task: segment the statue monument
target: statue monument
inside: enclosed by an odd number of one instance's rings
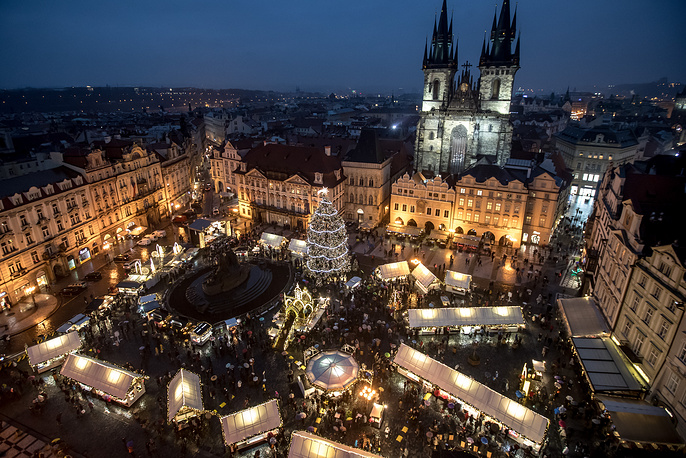
[[[208,296],[213,296],[228,292],[234,289],[243,283],[248,279],[252,265],[240,263],[235,253],[229,247],[228,251],[218,254],[218,260],[217,267],[205,280],[202,284],[202,290]]]

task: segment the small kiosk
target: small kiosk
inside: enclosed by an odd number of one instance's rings
[[[26,352],[30,365],[35,372],[41,373],[58,366],[63,362],[67,355],[79,349],[82,343],[80,338],[77,332],[73,331],[54,338],[30,347],[26,347]]]
[[[212,327],[209,323],[205,322],[201,322],[194,327],[190,334],[191,341],[194,345],[201,346],[205,344],[209,340],[212,335]]]
[[[145,393],[145,381],[148,377],[119,367],[110,363],[79,354],[69,354],[61,369],[60,374],[77,382],[86,390],[98,395],[107,401],[114,401],[129,408]]]
[[[307,242],[304,240],[292,239],[289,244],[288,248],[292,254],[301,257],[307,256]]]
[[[448,270],[446,272],[445,279],[446,291],[461,295],[465,295],[471,291],[472,275],[464,274],[459,272]]]
[[[385,409],[385,406],[381,404],[373,403],[371,412],[369,418],[371,425],[379,429],[380,429],[383,422],[383,418]]]
[[[431,290],[436,289],[440,287],[440,283],[436,276],[425,266],[421,263],[420,261],[412,272],[412,275],[415,279],[415,283],[418,288],[422,293],[426,294]]]
[[[199,376],[184,369],[180,369],[168,384],[167,403],[168,410],[167,419],[169,423],[175,423],[179,429],[184,428],[184,423],[196,416],[198,416],[204,412],[202,396],[202,389]]]
[[[356,288],[360,285],[362,280],[361,278],[357,276],[353,276],[351,279],[346,282],[345,286],[351,290]]]
[[[278,401],[274,399],[265,403],[228,415],[220,418],[224,441],[227,446],[235,445],[238,450],[249,448],[267,440],[269,433],[275,434],[282,423],[279,411]]]

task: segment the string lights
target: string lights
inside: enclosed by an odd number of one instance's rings
[[[322,200],[312,216],[308,229],[308,236],[307,243],[308,253],[307,268],[311,275],[315,278],[316,284],[320,284],[328,279],[342,274],[348,271],[350,267],[350,261],[348,251],[348,238],[344,223],[340,215],[327,196],[328,192],[326,187],[317,192]]]

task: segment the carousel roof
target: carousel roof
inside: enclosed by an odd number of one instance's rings
[[[357,379],[359,368],[358,364],[351,355],[338,351],[326,351],[318,354],[308,361],[306,374],[311,383],[327,391],[342,390],[347,388],[354,383]]]

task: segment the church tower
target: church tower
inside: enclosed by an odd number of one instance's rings
[[[485,37],[482,47],[479,68],[481,73],[480,82],[480,90],[481,108],[485,111],[491,111],[509,115],[515,74],[519,68],[519,52],[520,48],[519,39],[516,35],[516,9],[513,18],[510,22],[510,9],[509,0],[504,0],[499,17],[496,23],[496,12],[494,15],[490,37],[487,44]],[[513,51],[513,45],[516,37],[516,44]]]
[[[453,81],[457,68],[457,48],[453,45],[452,20],[448,26],[446,0],[444,0],[438,24],[434,23],[433,33],[430,48],[425,47],[423,63],[424,85],[422,111],[429,111],[446,107],[452,93]]]

